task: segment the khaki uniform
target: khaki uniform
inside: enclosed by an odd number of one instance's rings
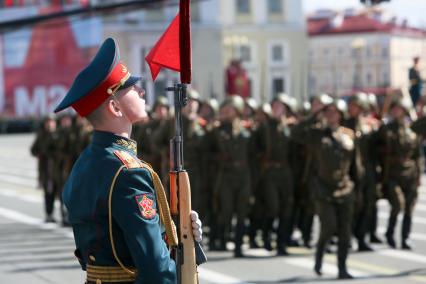
[[[316,183],[318,168],[318,164],[313,145],[305,144],[299,143],[304,146],[303,152],[305,153],[304,159],[302,176],[300,178],[300,182],[299,186],[304,192],[299,194],[303,196],[301,196],[301,210],[299,222],[299,225],[302,235],[303,242],[305,246],[310,247],[310,243],[312,236],[312,231],[314,216],[316,213],[315,197],[314,195],[316,191]],[[316,119],[312,119],[307,127],[314,129],[324,129],[324,124]]]
[[[141,123],[137,124],[136,128],[132,130],[132,136],[139,146],[138,151],[138,157],[145,161],[151,165],[155,172],[157,172],[162,180],[164,180],[164,176],[169,170],[165,168],[167,164],[167,156],[165,151],[161,151],[161,148],[155,145],[153,136],[156,131],[165,127],[168,122],[167,120],[162,120],[154,118],[149,121],[145,123]]]
[[[203,217],[206,213],[207,208],[206,205],[206,196],[203,191],[203,180],[206,161],[206,150],[205,131],[198,119],[192,121],[182,115],[184,166],[189,175],[191,186],[191,195],[192,209],[198,212]],[[164,155],[169,152],[170,139],[174,136],[174,120],[168,120],[167,123],[162,124],[154,134],[154,142],[160,149]]]
[[[62,192],[64,188],[65,183],[71,171],[73,164],[73,159],[72,152],[73,146],[75,142],[75,137],[71,127],[60,127],[57,132],[58,135],[55,147],[56,162],[58,165],[55,170],[55,175],[57,180],[57,184],[60,192],[59,196],[61,205],[61,213],[63,224],[67,225],[68,221],[67,212],[65,206],[62,201]]]
[[[234,123],[226,123],[213,130],[211,144],[211,150],[218,164],[218,169],[215,188],[215,195],[219,198],[217,199],[218,233],[223,244],[225,241],[225,232],[229,231],[229,227],[233,216],[235,214],[237,221],[235,232],[235,237],[236,253],[241,251],[241,246],[243,241],[244,229],[244,221],[249,212],[249,198],[251,193],[250,174],[250,158],[252,145],[250,132],[242,126],[240,120],[234,120]]]
[[[391,210],[386,235],[388,242],[394,242],[393,237],[398,214],[403,209],[404,215],[402,227],[402,241],[404,242],[408,239],[411,228],[413,210],[417,199],[419,181],[423,166],[423,155],[419,136],[412,131],[407,123],[400,123],[394,121],[382,126],[378,133],[378,144],[384,154],[383,157],[383,172],[384,192],[388,199],[391,206]]]
[[[59,190],[58,179],[58,170],[59,166],[57,157],[56,156],[56,146],[58,139],[58,134],[56,131],[52,132],[42,130],[37,133],[36,138],[31,148],[31,153],[39,159],[39,174],[40,172],[39,180],[44,192],[46,220],[53,221],[54,202]]]
[[[273,229],[272,226],[275,218],[279,219],[278,237],[277,244],[278,252],[285,252],[290,232],[290,225],[292,209],[294,202],[294,184],[292,168],[290,167],[292,144],[290,126],[284,121],[278,121],[274,119],[270,119],[261,127],[259,136],[263,138],[261,144],[262,152],[262,177],[264,188],[263,195],[266,209],[264,213],[266,218],[264,231],[265,235],[264,239],[267,249],[270,244],[270,235]]]
[[[377,130],[375,129],[365,121],[359,118],[352,118],[345,121],[344,125],[354,131],[355,135],[355,142],[357,146],[355,149],[355,163],[357,163],[355,179],[355,190],[354,219],[354,234],[358,241],[360,249],[366,248],[365,237],[368,231],[375,202],[376,188],[376,183],[375,168],[376,164],[374,158],[375,156],[372,147],[372,137]]]
[[[296,126],[293,130],[293,136],[297,141],[311,145],[314,150],[318,165],[318,174],[315,181],[316,189],[315,195],[317,210],[321,224],[319,240],[317,244],[316,259],[316,271],[321,269],[323,255],[326,245],[332,236],[337,232],[338,240],[338,263],[339,273],[346,273],[346,261],[351,235],[351,229],[353,206],[353,190],[354,186],[350,176],[351,167],[353,166],[353,162],[355,150],[354,135],[352,130],[342,127],[335,129],[327,128],[323,129],[311,128],[313,119],[309,119]]]

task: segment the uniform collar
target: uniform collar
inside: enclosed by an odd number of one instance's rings
[[[95,130],[93,134],[93,142],[91,143],[105,147],[111,147],[123,149],[128,151],[134,154],[135,156],[137,153],[137,144],[134,140],[108,132],[100,131]]]

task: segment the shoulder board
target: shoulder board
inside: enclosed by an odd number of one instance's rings
[[[341,126],[340,129],[342,132],[349,136],[353,139],[355,137],[355,133],[352,129],[345,127]]]
[[[144,164],[138,159],[134,157],[129,153],[125,151],[117,150],[113,152],[126,167],[128,169],[136,168],[140,168],[144,167]]]

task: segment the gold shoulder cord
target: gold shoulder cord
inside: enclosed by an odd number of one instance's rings
[[[158,201],[158,205],[161,219],[165,227],[169,246],[177,246],[178,242],[176,227],[171,217],[170,211],[165,192],[162,184],[160,179],[157,174],[148,164],[144,163],[144,165],[149,171],[153,179],[154,188],[156,192],[156,196]],[[130,275],[135,276],[136,272],[129,269],[125,267],[118,257],[115,247],[113,238],[112,227],[112,195],[115,183],[117,178],[119,174],[125,167],[123,164],[117,171],[112,181],[110,188],[108,201],[109,233],[111,245],[114,257],[122,269]]]
[[[148,164],[144,163],[144,165],[149,171],[153,179],[154,189],[155,189],[161,219],[165,227],[167,237],[169,246],[178,246],[178,239],[177,234],[176,227],[172,219],[168,202],[166,196],[164,188],[158,175]]]
[[[111,245],[114,257],[120,266],[124,271],[130,275],[135,276],[136,272],[129,269],[125,267],[123,263],[120,260],[117,255],[114,243],[112,229],[112,195],[115,183],[117,178],[119,174],[125,167],[123,164],[117,171],[112,181],[110,188],[108,202],[108,208],[109,228],[109,233]]]

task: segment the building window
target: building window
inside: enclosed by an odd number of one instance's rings
[[[272,82],[272,92],[273,98],[277,97],[278,94],[285,92],[285,82],[284,78],[274,78]]]
[[[387,58],[388,56],[388,48],[387,47],[383,47],[382,50],[382,58]]]
[[[369,71],[366,75],[366,78],[367,86],[371,86],[372,84],[372,75]]]
[[[366,58],[371,58],[372,56],[372,48],[370,47],[366,47]]]
[[[282,0],[268,0],[268,10],[269,14],[281,14],[283,10],[282,7]]]
[[[276,66],[285,64],[288,59],[288,46],[287,42],[283,41],[271,41],[268,45],[268,61],[270,65],[274,65]]]
[[[252,58],[251,57],[251,50],[249,45],[241,45],[240,48],[240,60],[244,62],[251,62]]]
[[[237,10],[238,14],[249,14],[250,12],[250,0],[237,0]]]
[[[272,48],[272,61],[275,62],[280,62],[284,61],[283,46],[281,45],[273,45]]]

